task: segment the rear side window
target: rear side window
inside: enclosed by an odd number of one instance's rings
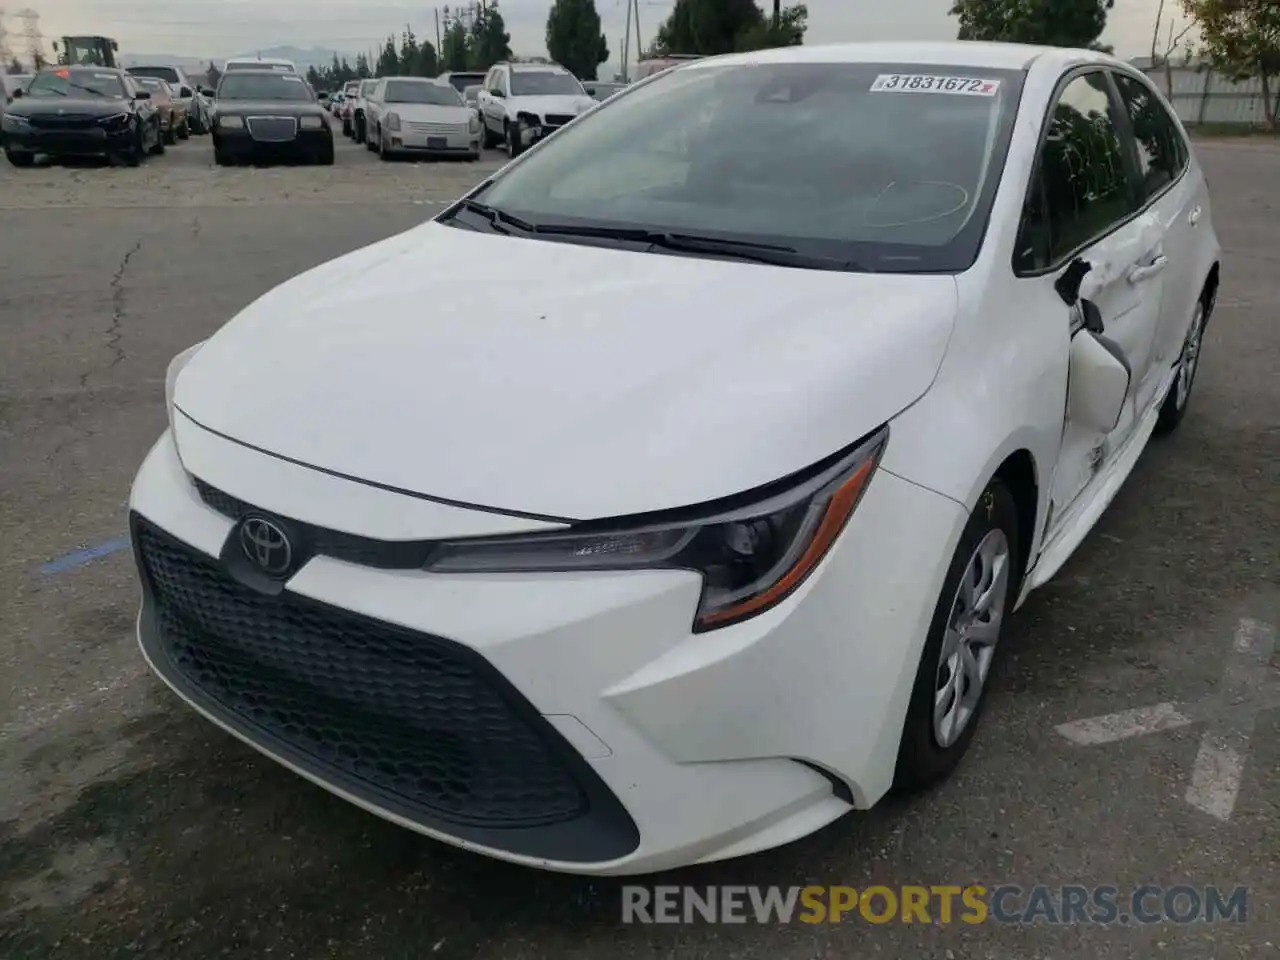
[[[1176,123],[1153,90],[1144,83],[1128,76],[1116,74],[1115,80],[1130,120],[1136,144],[1139,172],[1141,176],[1144,199],[1153,196],[1180,176],[1188,161],[1188,152]]]
[[[1097,71],[1081,75],[1067,83],[1051,112],[1036,172],[1029,190],[1015,265],[1020,271],[1043,269],[1060,261],[1128,217],[1136,209],[1125,164],[1126,145],[1105,72]]]

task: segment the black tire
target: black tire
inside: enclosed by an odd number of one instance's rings
[[[353,137],[354,134],[350,120],[344,119],[342,122],[342,133],[349,138]]]
[[[512,123],[508,121],[504,124],[505,132],[505,140],[507,152],[510,159],[514,159],[520,155],[523,151],[523,146],[520,141],[519,130],[518,125]]]
[[[143,132],[141,126],[137,130],[136,136],[130,150],[123,156],[123,160],[126,165],[130,167],[140,167],[146,155],[146,150],[143,139]]]
[[[1015,502],[1007,487],[997,478],[988,483],[963,531],[943,583],[921,657],[902,732],[894,782],[895,788],[908,791],[924,790],[946,778],[959,763],[970,744],[978,726],[1001,649],[999,636],[1015,603],[1021,583],[1018,522]],[[1007,577],[1004,600],[1000,607],[1001,616],[983,684],[966,722],[953,741],[943,746],[935,730],[934,707],[942,665],[941,654],[961,584],[981,543],[997,531],[1003,533],[1007,552]]]
[[[484,149],[492,149],[497,147],[499,142],[499,138],[495,136],[489,128],[486,120],[482,119],[482,145]]]
[[[182,140],[189,140],[191,136],[190,122],[189,119],[184,119],[182,126],[178,129],[178,137]]]
[[[366,139],[366,123],[363,116],[358,116],[355,118],[354,131],[354,139],[357,144],[364,143]]]
[[[481,155],[479,152],[468,154],[467,161],[472,163],[477,162],[481,159]]]
[[[387,143],[383,133],[380,129],[378,138],[377,155],[381,161],[387,162],[393,159],[391,151]]]
[[[324,147],[316,154],[315,161],[318,165],[332,166],[335,162],[335,151],[333,143],[329,143],[326,147]]]
[[[230,153],[219,145],[215,143],[214,152],[215,163],[219,166],[230,166],[234,165],[234,160]]]
[[[150,153],[155,156],[159,156],[165,154],[166,144],[166,139],[161,132],[158,121],[157,122],[155,132],[155,143],[151,148]]]
[[[28,152],[6,149],[5,154],[8,161],[12,166],[20,168],[26,168],[32,166],[34,162],[35,155]]]
[[[1189,329],[1176,364],[1174,380],[1159,412],[1155,432],[1162,434],[1172,433],[1180,424],[1186,413],[1203,349],[1203,336],[1211,316],[1215,297],[1213,292],[1206,290],[1197,303]]]
[[[365,145],[366,150],[377,153],[377,139],[380,135],[380,131],[371,131],[367,129]]]

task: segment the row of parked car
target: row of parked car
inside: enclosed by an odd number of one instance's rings
[[[210,132],[212,112],[208,98],[178,67],[142,66],[127,69],[93,66],[54,66],[41,71],[5,90],[5,107],[0,126],[0,139],[8,162],[15,167],[29,167],[40,154],[55,157],[91,155],[104,155],[110,160],[137,167],[148,155],[164,153],[166,147],[196,135]]]
[[[536,62],[502,62],[483,72],[447,72],[433,79],[410,77],[389,77],[350,81],[333,95],[322,94],[320,99],[340,122],[345,135],[387,159],[402,154],[459,155],[478,160],[483,148],[503,146],[512,157],[618,91],[626,84],[590,81],[584,84],[559,64]]]

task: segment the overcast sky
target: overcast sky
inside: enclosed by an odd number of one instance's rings
[[[22,29],[12,12],[27,3],[41,14],[40,28],[47,39],[66,33],[110,35],[120,41],[121,53],[166,53],[186,57],[221,57],[277,45],[318,46],[354,52],[371,48],[391,31],[399,31],[408,21],[419,35],[434,35],[432,6],[395,0],[364,4],[358,0],[12,0],[7,25],[11,35]],[[808,0],[810,26],[806,39],[810,43],[881,39],[949,39],[955,36],[956,22],[947,16],[950,0]],[[1148,53],[1158,0],[1117,0],[1104,38],[1124,57]],[[543,55],[545,22],[550,0],[499,0],[511,37],[516,55]],[[618,59],[625,22],[626,0],[596,0],[611,47],[611,62]],[[639,15],[642,37],[646,43],[673,6],[673,0],[640,0]],[[1178,0],[1167,0],[1166,8],[1179,8]],[[21,39],[14,38],[13,46],[21,50]]]

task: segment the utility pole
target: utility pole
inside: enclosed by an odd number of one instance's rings
[[[434,8],[435,22],[436,46],[437,56],[438,58],[442,49],[440,23],[439,8]]]
[[[46,61],[44,50],[44,39],[39,26],[40,14],[34,10],[29,8],[18,12],[17,17],[23,22],[23,36],[26,42],[28,56],[33,61],[33,66],[37,71]]]
[[[780,26],[780,14],[781,0],[773,0],[773,22],[774,30],[777,31]]]
[[[622,54],[623,83],[629,83],[629,46],[631,31],[632,12],[634,4],[628,1],[626,12],[626,31],[624,35]]]
[[[644,49],[642,43],[640,28],[639,5],[639,0],[634,0],[635,14],[634,12],[635,25],[636,47],[637,59],[644,57]]]

